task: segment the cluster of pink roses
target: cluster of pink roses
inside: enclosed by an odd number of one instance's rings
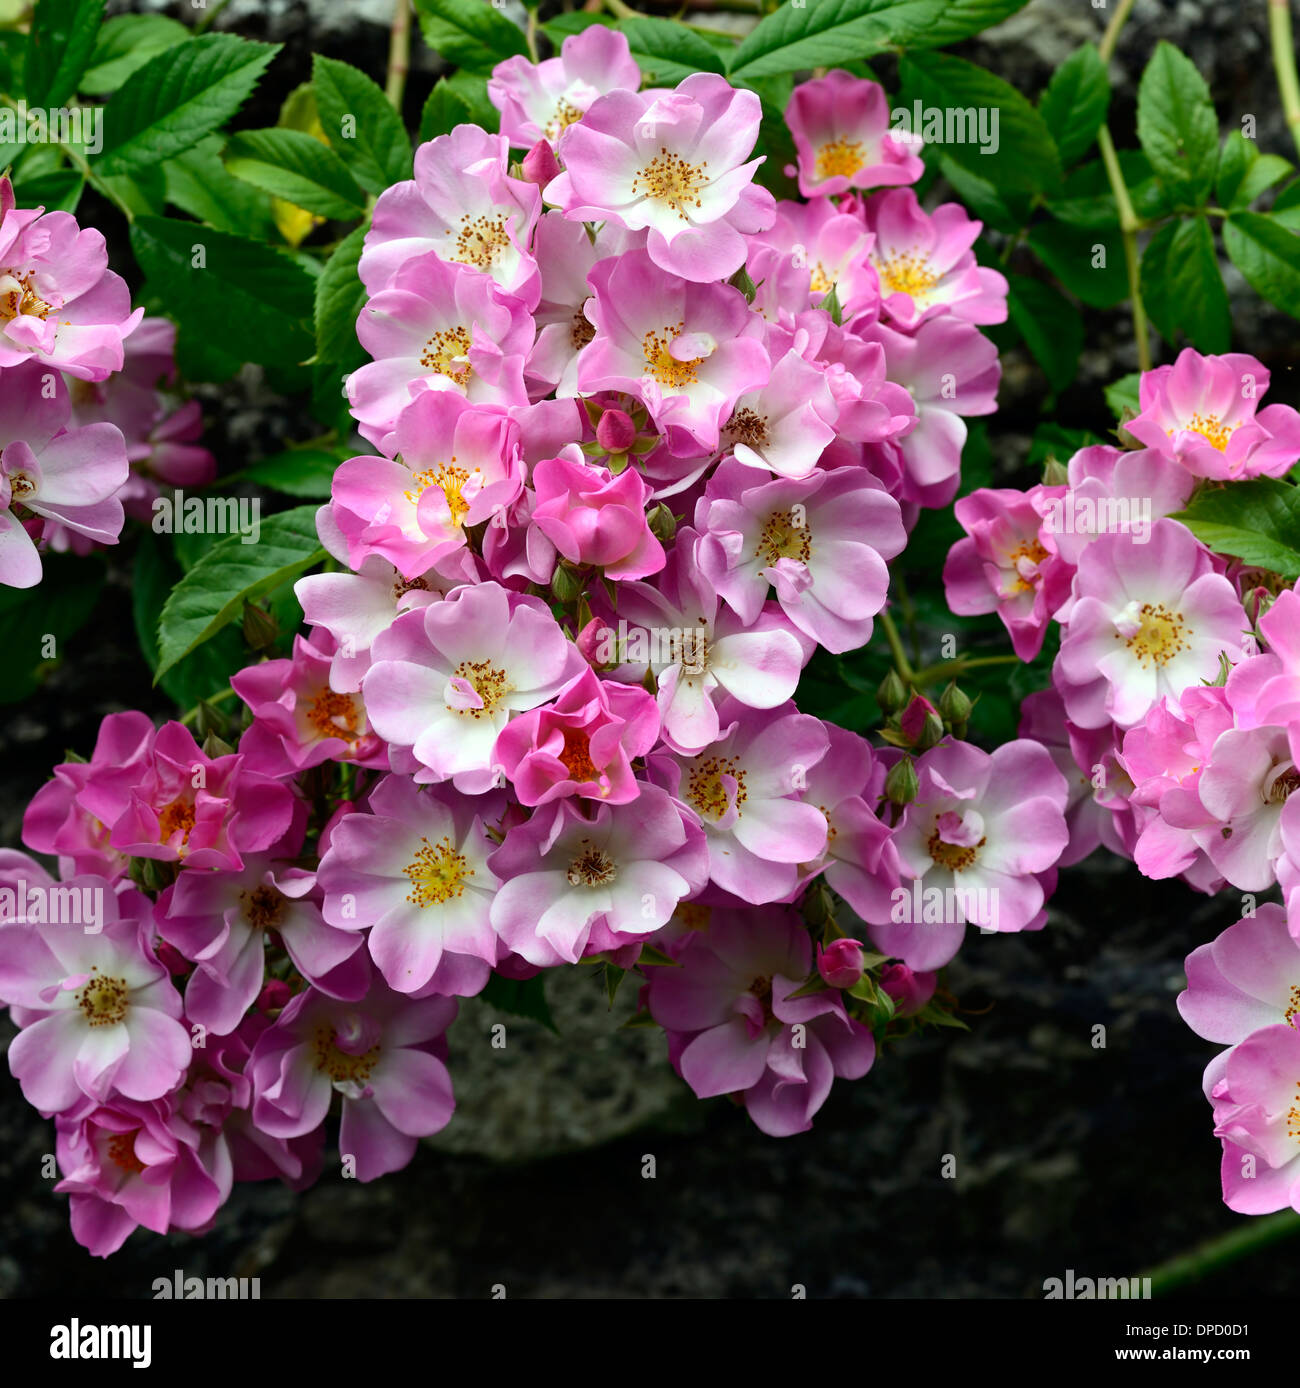
[[[93,546],[117,543],[127,512],[147,522],[160,483],[183,486],[203,484],[215,474],[215,459],[194,443],[202,428],[197,402],[178,405],[159,389],[174,380],[174,324],[132,311],[126,282],[109,269],[104,238],[97,230],[80,228],[70,213],[16,208],[11,182],[0,178],[0,584],[26,589],[40,583],[42,550],[88,552]]]
[[[1206,894],[1231,886],[1243,894],[1244,919],[1188,959],[1189,990],[1179,999],[1185,1018],[1202,1036],[1232,1045],[1207,1070],[1206,1085],[1223,1145],[1224,1196],[1230,1207],[1252,1214],[1300,1204],[1300,1038],[1292,1023],[1300,1007],[1300,795],[1300,596],[1261,571],[1216,555],[1176,518],[1195,488],[1284,475],[1300,456],[1300,413],[1282,404],[1256,408],[1269,383],[1269,372],[1250,355],[1203,357],[1188,348],[1175,361],[1140,378],[1140,412],[1122,426],[1139,447],[1086,446],[1068,461],[1065,482],[1018,490],[981,490],[957,502],[956,513],[968,536],[952,548],[944,573],[948,599],[955,613],[998,612],[1023,659],[1039,653],[1050,621],[1061,627],[1052,688],[1025,700],[1022,731],[1047,745],[1069,783],[1070,842],[1060,862],[1075,863],[1100,844],[1131,859],[1151,879],[1178,877]],[[1255,895],[1277,885],[1286,905],[1255,906]]]

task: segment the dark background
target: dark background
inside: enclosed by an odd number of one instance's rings
[[[510,1296],[788,1297],[797,1282],[813,1297],[1040,1297],[1047,1277],[1128,1277],[1244,1222],[1220,1203],[1217,1152],[1199,1073],[1215,1050],[1180,1023],[1174,1003],[1186,954],[1235,918],[1227,896],[1211,902],[1174,883],[1146,882],[1131,865],[1098,856],[1064,873],[1042,933],[971,939],[948,973],[972,1030],[917,1037],[881,1056],[865,1081],[837,1084],[812,1133],[779,1141],[762,1136],[726,1100],[699,1103],[670,1072],[661,1035],[617,1029],[633,1000],[623,995],[611,1017],[597,970],[557,973],[550,992],[561,1036],[469,1001],[450,1037],[459,1113],[404,1172],[365,1187],[328,1172],[303,1196],[269,1184],[238,1186],[206,1237],[136,1235],[108,1262],[89,1258],[68,1233],[66,1202],[39,1173],[54,1136],[0,1071],[0,1295],[149,1295],[156,1276],[260,1276],[263,1296],[487,1296],[500,1283]],[[101,717],[124,707],[176,713],[149,685],[130,621],[130,564],[119,566],[97,613],[40,693],[0,719],[0,844],[17,847],[23,806],[69,747],[88,755]],[[1208,77],[1224,128],[1254,112],[1262,149],[1293,156],[1276,108],[1262,0],[1231,6],[1139,0],[1113,67],[1112,129],[1121,148],[1131,147],[1136,79],[1158,37],[1174,40]],[[273,125],[284,94],[309,76],[313,51],[348,60],[380,78],[386,64],[388,7],[335,0],[232,0],[215,27],[286,44],[239,124]],[[1056,65],[1099,30],[1109,13],[1077,0],[1036,0],[996,36],[961,48],[1035,98]],[[310,421],[270,396],[253,370],[226,387],[203,387],[208,443],[227,472],[312,431]],[[1087,310],[1088,342],[1077,383],[1061,396],[1052,417],[1066,426],[1097,429],[1108,417],[1100,386],[1136,367],[1127,314]],[[1040,372],[1020,350],[1010,353],[990,434],[999,483],[1017,484],[1046,389]],[[1258,300],[1228,268],[1237,349],[1253,352],[1273,370],[1273,398],[1297,403],[1295,323]],[[1283,1243],[1196,1284],[1195,1294],[1277,1298],[1300,1291],[1294,1248]],[[416,37],[405,115],[412,129],[439,67]],[[107,234],[119,269],[128,262],[119,216],[88,194],[78,215]],[[508,1048],[492,1051],[487,1028],[505,1019]],[[945,1154],[956,1156],[956,1179],[940,1175]],[[645,1155],[655,1157],[655,1178],[642,1178]],[[1094,1026],[1105,1026],[1105,1048],[1093,1047]]]

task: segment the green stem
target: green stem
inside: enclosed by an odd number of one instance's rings
[[[905,684],[912,683],[914,679],[910,664],[905,653],[898,630],[888,610],[883,609],[878,615],[880,623],[885,633],[898,674]]]
[[[1118,209],[1126,262],[1139,370],[1145,372],[1151,370],[1152,362],[1147,317],[1140,290],[1140,264],[1137,237],[1139,222],[1132,205],[1108,127],[1104,124],[1098,132],[1098,143],[1113,195]]]
[[[933,684],[946,679],[953,679],[970,670],[982,667],[1022,663],[1019,657],[1013,654],[973,657],[960,657],[936,663],[913,673],[912,680],[918,686]]]
[[[1119,34],[1133,7],[1134,0],[1120,0],[1097,47],[1104,65],[1109,62],[1115,50]]]
[[[410,59],[411,21],[411,8],[409,0],[395,0],[391,30],[385,94],[389,102],[400,114]]]
[[[1151,1278],[1151,1296],[1160,1296],[1184,1286],[1194,1284],[1214,1273],[1285,1238],[1300,1232],[1300,1216],[1290,1209],[1273,1215],[1249,1219],[1245,1224],[1220,1237],[1212,1239],[1145,1272],[1142,1276]]]
[[[1298,81],[1289,0],[1269,0],[1269,25],[1271,49],[1278,87],[1286,123],[1300,152],[1300,81]]]
[[[194,31],[196,35],[202,34],[210,27],[221,12],[229,2],[229,0],[216,0],[194,24]]]

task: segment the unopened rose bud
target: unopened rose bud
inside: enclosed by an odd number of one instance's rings
[[[876,695],[878,706],[887,715],[895,713],[902,709],[908,700],[906,688],[897,672],[891,669],[878,687]]]
[[[550,144],[544,139],[538,141],[525,156],[522,162],[521,171],[524,181],[531,183],[543,188],[559,175],[560,169],[554,152]]]
[[[613,654],[607,648],[609,644],[608,627],[601,619],[593,617],[579,630],[575,643],[584,660],[595,668],[600,668],[613,662],[608,657]]]
[[[885,966],[880,975],[880,983],[885,992],[894,1000],[896,1015],[904,1017],[917,1013],[928,1003],[935,991],[937,980],[937,972],[915,972],[902,963]]]
[[[851,988],[860,981],[864,972],[864,957],[862,943],[852,938],[841,938],[825,948],[818,946],[817,967],[820,976],[829,986],[840,989]]]
[[[894,805],[905,806],[915,799],[919,789],[919,783],[915,767],[911,758],[904,755],[888,772],[885,783],[885,795]]]
[[[607,409],[602,414],[596,426],[596,438],[601,447],[611,453],[625,453],[631,448],[636,438],[637,432],[635,424],[624,411],[616,409]]]
[[[1067,468],[1058,459],[1051,457],[1044,463],[1042,480],[1045,485],[1049,486],[1068,485],[1069,478]]]
[[[171,975],[175,976],[187,973],[191,966],[178,949],[167,941],[159,940],[156,945],[156,954],[158,959]]]
[[[943,739],[945,732],[942,718],[934,711],[926,715],[921,732],[915,743],[916,749],[922,752],[927,751],[938,744]]]
[[[251,603],[245,603],[242,625],[244,639],[251,649],[258,652],[264,652],[272,646],[280,635],[279,623],[270,612]]]
[[[671,510],[665,504],[661,503],[651,509],[647,516],[648,527],[653,535],[665,544],[671,544],[676,534],[676,518]]]
[[[557,565],[551,579],[551,589],[558,601],[565,605],[575,602],[585,590],[581,577],[565,564]]]
[[[972,701],[954,683],[949,684],[941,696],[938,708],[944,720],[950,724],[965,724],[969,719],[973,706]]]
[[[281,980],[272,979],[265,984],[256,1001],[256,1009],[265,1014],[278,1011],[286,1006],[293,997],[293,992],[287,983]]]
[[[937,714],[937,710],[931,702],[923,696],[915,694],[901,716],[900,723],[901,732],[911,741],[916,743],[921,737],[927,716]]]

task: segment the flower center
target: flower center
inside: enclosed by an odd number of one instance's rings
[[[724,433],[733,443],[738,441],[753,449],[759,447],[769,442],[768,421],[767,416],[761,416],[748,407],[735,410],[724,427]]]
[[[703,628],[689,628],[681,631],[671,630],[668,637],[669,663],[679,664],[687,674],[702,674],[709,666],[709,649],[708,640]]]
[[[581,307],[574,313],[571,324],[570,335],[571,346],[575,351],[579,351],[594,339],[596,330],[593,324],[589,321]]]
[[[817,155],[816,166],[819,179],[824,180],[837,176],[850,177],[863,166],[863,147],[861,142],[849,140],[842,136],[820,147]]]
[[[432,904],[440,904],[464,894],[466,879],[475,875],[466,858],[454,849],[449,838],[445,836],[437,845],[431,845],[426,837],[421,838],[421,846],[416,852],[415,859],[402,869],[412,883],[412,890],[405,900],[422,908]]]
[[[618,873],[617,865],[604,851],[591,844],[589,840],[582,840],[582,851],[569,865],[567,879],[570,885],[593,888],[611,884],[616,880]]]
[[[1288,1135],[1300,1142],[1300,1082],[1296,1084],[1296,1101],[1288,1111],[1287,1116],[1288,1125],[1287,1130]]]
[[[19,501],[34,494],[37,489],[35,481],[26,473],[20,471],[16,471],[9,476],[9,481],[12,500]]]
[[[463,495],[462,489],[469,480],[471,474],[466,469],[456,466],[456,458],[453,454],[450,464],[442,464],[434,468],[424,469],[413,474],[414,487],[404,493],[406,500],[417,506],[424,491],[431,486],[437,486],[442,492],[450,514],[452,526],[459,526],[470,507]]]
[[[1169,611],[1163,604],[1142,604],[1138,611],[1140,622],[1136,631],[1128,637],[1127,646],[1141,665],[1164,666],[1188,648],[1188,630],[1181,614]],[[1116,639],[1122,634],[1117,632]]]
[[[317,1028],[314,1038],[314,1048],[316,1068],[329,1076],[332,1081],[362,1084],[367,1082],[380,1053],[381,1047],[377,1045],[360,1054],[349,1054],[338,1046],[336,1034],[330,1026],[326,1025]]]
[[[92,969],[95,975],[78,994],[77,1001],[90,1027],[98,1027],[115,1025],[123,1021],[128,1010],[127,983],[124,978],[102,976]]]
[[[116,1166],[127,1173],[138,1174],[145,1172],[146,1166],[135,1153],[135,1140],[140,1129],[131,1132],[114,1134],[107,1143],[108,1156]]]
[[[558,758],[570,773],[571,779],[577,782],[589,782],[596,781],[600,774],[590,755],[590,743],[587,734],[579,730],[564,729],[564,747]]]
[[[253,890],[239,893],[245,919],[254,930],[266,930],[278,926],[283,917],[287,898],[274,887],[264,884]]]
[[[701,816],[716,820],[723,818],[729,807],[728,789],[723,780],[724,775],[732,778],[736,784],[734,805],[738,816],[747,797],[745,785],[745,773],[734,759],[714,756],[694,764],[688,778],[687,799]]]
[[[634,196],[640,195],[665,204],[677,213],[682,220],[689,220],[684,207],[692,205],[698,208],[702,205],[697,193],[708,183],[707,161],[693,164],[661,147],[658,155],[634,177],[631,191]]]
[[[653,331],[647,332],[643,338],[643,352],[647,370],[658,383],[676,389],[699,382],[699,377],[697,369],[703,358],[699,357],[680,362],[670,354],[670,346],[682,332],[685,324],[680,322],[674,326],[665,325],[659,332]]]
[[[1029,591],[1033,586],[1031,578],[1026,575],[1025,569],[1038,566],[1049,558],[1049,553],[1037,538],[1023,541],[1006,555],[1011,567],[1016,571],[1017,576],[1013,589],[1014,593]]]
[[[583,112],[562,96],[557,103],[552,116],[543,129],[548,141],[554,142],[565,128],[581,119]]]
[[[1282,804],[1300,787],[1300,770],[1291,762],[1283,766],[1275,768],[1265,784],[1265,802],[1271,804]]]
[[[418,577],[408,580],[404,580],[400,576],[393,582],[392,593],[394,604],[398,601],[407,593],[411,591],[429,591],[429,583],[422,577]]]
[[[468,714],[476,719],[494,714],[501,700],[514,688],[506,683],[506,673],[486,661],[478,662],[462,661],[454,673],[469,683],[482,701],[482,708],[456,709],[459,713]]]
[[[694,931],[704,931],[708,929],[712,910],[706,905],[692,902],[682,902],[677,905],[672,915],[681,925],[683,929]]]
[[[923,298],[938,282],[939,276],[930,270],[928,258],[917,252],[896,253],[882,261],[874,261],[885,293],[903,293],[915,299]]]
[[[784,557],[807,563],[811,556],[811,531],[807,524],[795,526],[791,510],[770,513],[759,536],[755,554],[769,565],[773,565]]]
[[[1202,416],[1199,412],[1192,415],[1186,426],[1186,430],[1198,433],[1213,447],[1220,452],[1225,452],[1232,434],[1238,426],[1221,422],[1217,415]],[[1176,431],[1171,430],[1167,433],[1171,435]]]
[[[976,860],[979,848],[983,847],[987,840],[984,836],[975,845],[961,845],[947,843],[941,836],[940,831],[936,828],[927,842],[927,849],[933,861],[938,865],[955,872],[960,872],[971,866]]]
[[[1292,1024],[1295,1017],[1300,1011],[1300,986],[1293,985],[1290,990],[1290,999],[1289,1004],[1284,1015],[1284,1019],[1288,1024]]]
[[[18,275],[11,271],[0,272],[0,281],[7,281],[10,286],[0,293],[0,318],[9,321],[20,316],[32,316],[44,320],[56,307],[41,298],[34,288],[32,274]]]
[[[484,214],[475,217],[468,213],[463,216],[454,251],[450,259],[486,270],[494,265],[500,252],[510,244],[509,234],[506,228],[508,213]]]
[[[464,327],[458,326],[433,333],[427,341],[420,359],[421,365],[427,369],[447,376],[463,389],[467,386],[473,370],[467,359],[471,344],[470,332]]]
[[[193,805],[177,797],[159,812],[160,843],[165,843],[180,831],[182,843],[186,843],[195,823],[195,810]]]
[[[351,695],[338,693],[327,688],[321,690],[314,699],[307,714],[307,720],[321,738],[336,737],[350,743],[357,741],[360,718],[355,700]]]
[[[812,271],[810,281],[810,291],[814,294],[819,294],[823,295],[829,293],[834,286],[836,282],[826,269],[824,263],[819,260]]]

